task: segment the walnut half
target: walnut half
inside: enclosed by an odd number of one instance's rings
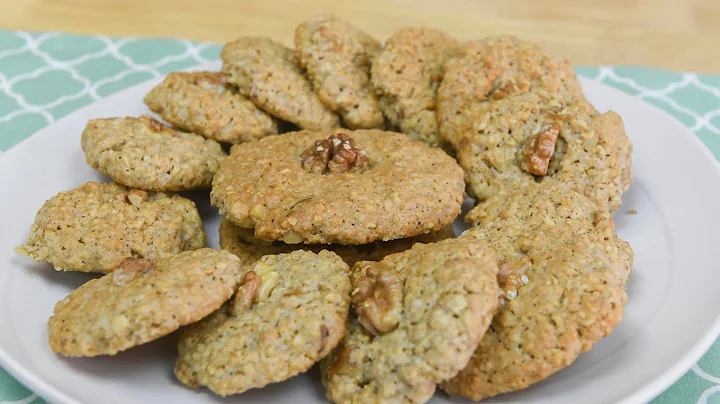
[[[354,289],[352,293],[352,298],[359,321],[368,332],[376,336],[393,330],[399,323],[402,307],[404,279],[402,275],[391,270],[383,270],[373,267],[369,267],[364,274],[356,280]]]
[[[326,139],[316,141],[314,145],[304,150],[300,157],[302,168],[311,173],[323,174],[356,173],[361,173],[367,169],[368,158],[366,153],[356,147],[353,139],[346,134],[342,133],[336,135],[332,135]]]
[[[552,123],[544,126],[536,133],[531,136],[526,140],[523,152],[523,160],[521,164],[522,169],[531,174],[536,175],[543,176],[547,174],[550,161],[554,153],[556,144],[560,130],[559,124]]]
[[[243,282],[236,292],[230,307],[230,315],[235,316],[244,311],[250,308],[257,299],[260,291],[261,281],[255,272],[251,271],[244,276]]]
[[[532,267],[532,262],[527,256],[515,259],[506,259],[499,264],[499,270],[497,276],[498,283],[500,287],[500,293],[499,298],[501,303],[504,304],[516,297],[521,286],[527,284],[529,280],[525,273]]]

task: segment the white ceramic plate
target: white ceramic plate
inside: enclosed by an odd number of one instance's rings
[[[716,162],[700,141],[679,122],[652,106],[594,81],[581,81],[590,101],[600,110],[614,109],[622,116],[635,148],[633,170],[636,179],[616,216],[618,234],[630,242],[635,252],[635,267],[628,287],[629,299],[624,320],[613,332],[567,369],[522,392],[504,395],[485,402],[640,403],[651,399],[674,382],[708,349],[720,331],[720,294],[716,289],[720,282],[720,232],[720,173]],[[219,399],[204,389],[192,390],[182,387],[172,376],[176,339],[174,335],[111,357],[73,360],[54,357],[48,346],[45,326],[55,303],[89,278],[86,274],[56,273],[49,265],[34,263],[13,252],[13,247],[24,242],[37,209],[54,194],[103,177],[86,166],[80,146],[80,134],[89,118],[138,115],[147,111],[142,102],[142,97],[158,80],[133,87],[80,110],[46,128],[4,154],[0,160],[0,210],[3,219],[0,234],[0,364],[30,388],[53,403],[197,403],[220,402],[255,403],[305,403],[325,401],[315,370],[286,382],[227,399]],[[204,217],[210,245],[217,247],[218,213],[207,203],[207,192],[192,193]],[[442,393],[438,392],[433,402],[452,402]],[[638,210],[636,215],[626,214],[631,209]],[[217,69],[216,63],[204,68]]]

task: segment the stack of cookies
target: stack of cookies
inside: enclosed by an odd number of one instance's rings
[[[222,72],[172,72],[144,100],[169,126],[149,116],[90,120],[80,141],[88,164],[115,182],[90,183],[52,197],[38,212],[27,242],[16,250],[38,261],[48,261],[58,270],[104,273],[101,278],[90,280],[57,304],[48,325],[51,350],[66,357],[111,355],[182,329],[174,373],[186,387],[206,387],[222,397],[280,382],[319,365],[327,398],[336,403],[421,403],[429,400],[438,386],[448,394],[477,400],[529,386],[561,370],[611,332],[622,319],[633,254],[628,244],[616,237],[612,215],[631,183],[631,147],[619,115],[599,112],[585,100],[570,63],[547,56],[538,46],[507,36],[462,43],[435,29],[403,28],[382,43],[353,25],[328,14],[319,14],[296,27],[294,50],[265,37],[244,37],[224,45]],[[205,248],[205,232],[195,204],[175,192],[206,188],[221,217],[219,250]],[[477,204],[464,218],[471,227],[456,238],[451,224],[458,219],[466,190]]]

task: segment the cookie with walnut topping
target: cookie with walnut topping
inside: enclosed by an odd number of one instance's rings
[[[171,333],[180,327],[198,321],[216,310],[232,296],[242,276],[243,267],[237,257],[228,252],[206,248],[170,256],[153,261],[131,258],[125,259],[110,273],[101,278],[88,281],[57,304],[47,325],[50,346],[53,352],[70,357],[88,357],[100,355],[114,355],[135,346],[149,342]]]
[[[350,281],[348,277],[348,267],[339,256],[327,250],[317,254],[305,251],[296,251],[288,254],[268,255],[247,268],[244,278],[231,302],[206,319],[185,329],[179,343],[179,354],[175,367],[175,375],[185,386],[194,387],[206,386],[216,394],[226,396],[280,382],[309,369],[332,350],[344,335],[350,302]]]
[[[609,335],[622,318],[626,299],[625,284],[630,274],[633,256],[630,246],[615,235],[613,221],[609,213],[598,208],[588,199],[559,184],[543,185],[531,183],[522,188],[502,191],[473,209],[465,218],[476,225],[459,237],[486,241],[497,253],[500,260],[498,278],[501,289],[501,300],[498,312],[466,368],[440,387],[453,396],[461,395],[476,401],[505,392],[519,390],[546,378],[569,365],[582,353],[589,350],[599,340]]]
[[[383,48],[379,41],[349,23],[329,14],[320,13],[299,25],[295,32],[295,44],[298,60],[306,71],[316,93],[321,101],[333,111],[341,115],[346,126],[353,129],[364,128],[380,128],[384,121],[374,92],[370,82],[370,68],[374,59]]]
[[[191,200],[175,195],[130,189],[120,184],[88,182],[78,188],[60,193],[45,202],[36,215],[27,242],[15,250],[37,261],[48,261],[56,270],[90,272],[111,272],[124,258],[142,258],[153,260],[184,251],[205,247],[205,232],[196,206]]]
[[[269,114],[305,129],[316,130],[328,130],[339,126],[339,118],[324,105],[313,91],[296,58],[294,51],[277,42],[265,37],[244,37],[226,44],[221,51],[222,70],[227,76],[227,80],[238,88],[239,92]]]
[[[181,129],[218,141],[232,143],[248,142],[269,135],[278,133],[278,122],[238,92],[236,88],[228,83],[224,74],[212,72],[173,72],[168,75],[162,83],[152,89],[144,98],[145,104],[153,111],[157,113],[166,121]]]
[[[462,54],[446,63],[444,67],[445,75],[438,89],[438,113],[440,136],[454,147],[459,147],[469,124],[474,122],[473,116],[467,116],[467,109],[478,103],[485,103],[502,99],[512,94],[541,90],[549,92],[566,91],[582,99],[582,91],[571,64],[567,60],[554,58],[545,53],[538,45],[522,41],[513,36],[499,36],[466,43]]]
[[[410,248],[416,243],[431,243],[454,237],[453,225],[448,225],[437,231],[409,238],[389,241],[378,241],[363,245],[348,245],[326,244],[313,245],[295,244],[287,244],[281,241],[275,242],[260,240],[254,237],[252,229],[244,228],[235,225],[223,218],[220,225],[219,235],[221,248],[229,251],[238,256],[245,264],[250,264],[267,255],[286,253],[301,249],[317,253],[322,250],[335,251],[350,267],[359,261],[378,261],[388,255],[404,251]]]
[[[336,403],[423,403],[432,397],[437,383],[452,377],[466,365],[479,341],[489,325],[498,303],[497,264],[495,253],[483,242],[472,238],[444,240],[434,244],[417,244],[405,252],[388,256],[379,262],[358,262],[352,270],[353,288],[352,299],[355,313],[348,322],[348,331],[338,346],[321,364],[322,379],[329,399]]]
[[[438,134],[438,122],[436,114],[436,100],[438,87],[443,78],[443,66],[446,61],[459,54],[461,47],[460,43],[441,31],[428,28],[415,28],[409,27],[397,31],[387,40],[384,48],[372,64],[372,82],[375,89],[380,93],[379,106],[391,124],[412,137],[436,147],[441,144]]]
[[[386,241],[429,233],[448,225],[459,215],[464,193],[463,173],[455,161],[442,151],[413,140],[405,134],[375,130],[338,130],[331,132],[316,132],[302,131],[267,137],[258,141],[234,146],[228,159],[223,163],[214,180],[211,201],[228,220],[241,227],[254,228],[255,238],[268,241],[281,240],[290,244],[365,244],[378,240]]]
[[[625,132],[622,119],[612,111],[600,114],[590,103],[567,94],[537,92],[514,95],[501,100],[467,109],[468,115],[474,117],[464,143],[459,148],[457,158],[464,170],[469,193],[473,194],[481,201],[497,193],[503,188],[518,188],[530,183],[560,183],[588,197],[601,209],[612,212],[620,207],[622,194],[627,190],[632,182],[631,163],[632,146]]]
[[[195,134],[180,132],[166,126],[149,116],[144,115],[138,118],[119,118],[97,119],[89,121],[81,136],[81,144],[88,164],[119,183],[129,187],[152,191],[182,191],[209,187],[220,163],[226,156],[219,143]]]

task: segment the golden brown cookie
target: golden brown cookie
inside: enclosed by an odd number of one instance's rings
[[[227,80],[238,88],[239,92],[269,114],[305,129],[318,130],[328,130],[339,126],[339,118],[321,102],[313,91],[309,82],[305,77],[296,59],[294,51],[266,37],[243,37],[227,44],[222,48],[221,57],[223,63],[222,70],[227,76]]]
[[[143,258],[154,260],[184,251],[205,247],[205,233],[196,206],[192,201],[176,195],[135,190],[115,183],[101,183],[89,182],[73,190],[62,192],[45,202],[38,212],[26,243],[15,250],[37,261],[48,261],[58,270],[90,272],[109,272],[127,258]]]
[[[266,255],[288,253],[300,249],[317,253],[324,249],[337,253],[350,267],[359,261],[378,261],[388,255],[404,251],[410,248],[416,243],[431,243],[454,237],[452,225],[448,225],[437,231],[409,238],[389,241],[377,241],[369,244],[361,245],[320,244],[316,245],[294,244],[287,244],[281,241],[270,242],[256,239],[253,234],[253,230],[236,226],[224,218],[220,225],[220,245],[222,249],[229,251],[236,255],[247,265],[253,263]]]
[[[483,242],[468,237],[461,239],[452,239],[433,244],[417,244],[405,252],[388,256],[379,262],[358,262],[353,269],[354,290],[352,295],[355,314],[349,321],[347,333],[336,349],[321,364],[322,377],[328,399],[336,403],[422,403],[431,398],[437,383],[452,377],[466,365],[479,341],[487,329],[498,304],[497,263],[495,253]]]
[[[228,83],[224,74],[212,72],[173,72],[168,75],[162,83],[155,87],[145,96],[144,101],[149,108],[160,115],[164,120],[181,129],[218,141],[232,143],[248,142],[269,135],[278,133],[278,124],[276,120],[264,112],[243,96],[238,93],[237,89]]]
[[[436,147],[441,144],[438,133],[438,123],[436,113],[436,104],[437,90],[443,77],[443,66],[446,61],[460,53],[461,47],[459,42],[441,31],[428,28],[415,28],[409,27],[397,31],[387,41],[383,50],[375,60],[372,67],[372,84],[380,95],[379,102],[380,108],[391,124],[412,137]]]
[[[339,130],[332,132],[294,132],[265,138],[255,142],[234,146],[228,159],[221,167],[214,181],[211,201],[228,220],[242,227],[253,228],[256,238],[266,240],[282,240],[288,244],[306,243],[365,244],[378,240],[388,241],[432,232],[450,223],[458,216],[463,198],[462,171],[453,159],[440,150],[432,148],[403,134],[376,130]]]
[[[98,119],[90,120],[82,134],[81,144],[88,164],[119,183],[129,187],[152,191],[178,191],[202,188],[208,188],[220,163],[226,156],[218,142],[195,134],[180,132],[166,126],[149,116],[144,115],[138,118],[118,118]]]
[[[353,129],[366,128],[380,128],[383,124],[383,117],[377,103],[377,99],[370,82],[370,70],[372,61],[383,48],[379,41],[349,23],[329,14],[320,13],[298,26],[295,32],[295,45],[299,62],[306,71],[316,93],[321,101],[333,111],[341,116],[346,126]]]
[[[466,43],[464,54],[447,62],[444,68],[445,76],[438,90],[438,116],[440,128],[440,136],[456,148],[460,145],[468,124],[473,122],[473,118],[466,116],[466,109],[477,103],[499,100],[511,94],[539,90],[550,92],[567,91],[581,98],[582,91],[571,64],[566,60],[553,58],[545,53],[539,46],[533,43],[524,42],[513,36],[500,36]]]
[[[582,353],[590,349],[595,342],[609,335],[621,320],[626,299],[625,283],[631,271],[633,255],[629,245],[615,236],[613,220],[608,212],[600,210],[588,199],[560,185],[529,184],[513,193],[502,191],[472,210],[466,218],[476,224],[459,238],[486,240],[497,253],[500,261],[498,279],[501,288],[500,305],[498,312],[467,367],[441,387],[452,396],[462,395],[475,401],[502,393],[521,389],[546,378],[569,365]]]
[[[588,197],[601,209],[612,212],[620,207],[622,194],[627,190],[632,182],[631,163],[632,146],[625,132],[622,119],[612,111],[602,114],[598,113],[590,103],[567,94],[536,92],[517,94],[491,103],[479,104],[467,109],[467,116],[473,118],[465,139],[458,151],[457,159],[464,171],[469,193],[474,195],[481,201],[490,197],[506,187],[512,189],[524,186],[529,183],[560,183]]]
[[[128,258],[122,262],[109,274],[85,283],[57,304],[48,323],[49,342],[52,351],[69,357],[111,355],[167,335],[182,326],[198,321],[219,308],[233,293],[241,277],[241,266],[238,258],[228,252],[206,249],[185,252],[159,259],[154,262],[142,259]]]
[[[179,345],[179,354],[174,373],[182,383],[190,387],[206,386],[216,394],[226,396],[285,380],[295,375],[306,371],[331,351],[344,335],[350,302],[350,285],[347,266],[340,257],[330,251],[322,251],[318,254],[304,251],[297,251],[287,254],[266,256],[248,268],[242,284],[231,302],[206,319],[187,328],[182,335]]]

